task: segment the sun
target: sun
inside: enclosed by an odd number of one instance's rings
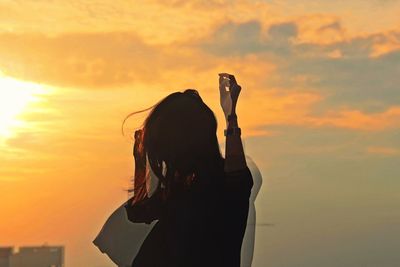
[[[40,85],[33,83],[18,80],[4,76],[0,71],[0,139],[8,138],[13,136],[15,130],[19,128],[24,127],[25,123],[20,117],[24,112],[28,112],[28,107],[33,103],[40,101],[40,95],[44,93],[45,89]]]

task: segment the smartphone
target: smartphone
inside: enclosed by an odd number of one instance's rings
[[[220,79],[220,88],[224,88],[225,90],[225,91],[229,92],[230,90],[230,81],[229,74],[227,73],[219,73]]]

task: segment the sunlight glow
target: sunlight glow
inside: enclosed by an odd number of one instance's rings
[[[16,129],[24,126],[25,122],[19,118],[20,115],[27,111],[27,107],[33,103],[40,102],[39,96],[47,91],[40,85],[33,83],[21,81],[4,76],[0,73],[0,139],[11,137]]]

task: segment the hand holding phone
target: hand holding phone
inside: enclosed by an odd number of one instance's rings
[[[229,115],[236,115],[236,106],[239,95],[241,90],[241,86],[237,84],[237,82],[234,76],[234,75],[226,73],[219,73],[219,81],[220,99],[220,103],[225,115],[225,116],[227,120]]]

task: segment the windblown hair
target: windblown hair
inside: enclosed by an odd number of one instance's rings
[[[157,189],[163,191],[164,198],[172,197],[186,190],[199,176],[199,174],[214,170],[219,170],[223,168],[223,158],[221,154],[216,134],[217,126],[217,121],[213,112],[202,100],[198,92],[193,89],[188,89],[183,92],[176,92],[169,95],[152,107],[150,113],[144,122],[140,151],[143,155],[147,155],[148,162],[159,181]],[[143,111],[138,111],[128,115],[127,118],[132,115]],[[162,171],[165,166],[166,171]],[[139,184],[134,186],[144,186]]]

